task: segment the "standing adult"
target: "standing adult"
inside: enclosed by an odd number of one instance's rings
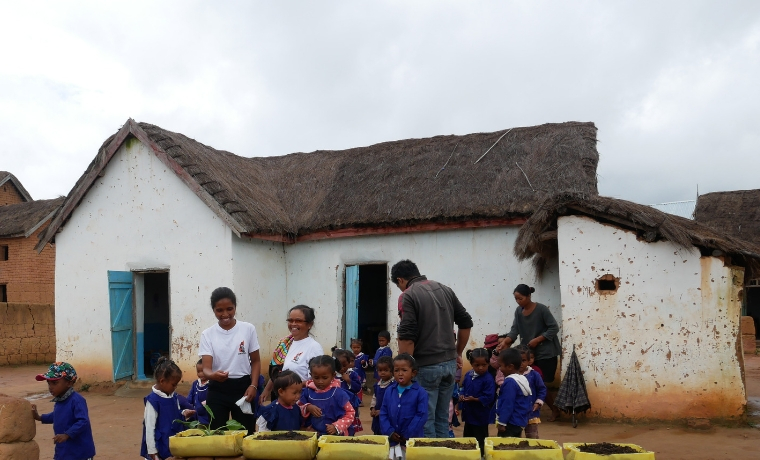
[[[281,370],[290,370],[298,374],[302,381],[310,379],[309,362],[313,357],[325,354],[322,346],[310,335],[315,319],[315,313],[314,309],[305,305],[297,305],[289,310],[287,323],[290,334],[279,342],[274,352],[269,371],[270,379],[260,398],[260,403],[264,402],[270,395],[273,385],[273,380]]]
[[[205,376],[210,380],[206,403],[215,416],[211,424],[212,429],[223,426],[230,417],[244,425],[252,434],[255,426],[253,414],[244,414],[236,402],[245,396],[246,401],[253,402],[252,409],[257,405],[255,399],[260,371],[259,345],[256,330],[253,324],[236,320],[236,297],[233,291],[226,287],[219,287],[212,292],[210,302],[214,313],[218,322],[202,332],[199,351]]]
[[[514,298],[518,306],[515,311],[514,318],[510,332],[500,342],[496,351],[500,351],[509,348],[516,340],[519,334],[522,343],[531,348],[534,356],[533,366],[540,369],[545,383],[550,383],[554,381],[561,349],[558,333],[559,327],[551,312],[545,305],[532,301],[531,294],[535,292],[535,288],[520,283],[513,291]],[[552,415],[549,421],[555,421],[559,416],[559,409],[553,404],[555,393],[551,390],[547,395],[547,405],[552,409]]]
[[[471,317],[450,288],[421,275],[416,264],[409,260],[401,260],[391,268],[391,281],[399,287],[403,293],[403,314],[398,327],[399,353],[410,353],[419,365],[417,380],[428,393],[428,418],[424,428],[425,437],[434,438],[448,438],[448,411],[454,388],[457,365],[461,365],[462,353],[468,341],[473,322]],[[455,323],[459,329],[455,336],[454,331]]]

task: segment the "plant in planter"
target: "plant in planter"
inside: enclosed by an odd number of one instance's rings
[[[246,428],[240,423],[235,420],[228,420],[225,425],[216,429],[212,430],[210,428],[214,418],[213,411],[205,404],[203,405],[210,417],[209,424],[205,425],[196,420],[194,421],[185,421],[177,419],[173,421],[184,425],[189,429],[196,430],[200,433],[194,433],[190,436],[211,436],[229,434],[226,432],[246,430]]]
[[[213,412],[205,405],[210,417],[209,425],[202,424],[197,421],[189,421],[175,420],[189,428],[169,438],[169,448],[174,457],[232,457],[239,456],[242,452],[242,441],[247,431],[245,427],[235,420],[228,420],[223,427],[211,430],[210,426],[214,418]]]

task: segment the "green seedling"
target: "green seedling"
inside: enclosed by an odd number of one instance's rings
[[[205,404],[203,406],[207,411],[210,417],[209,424],[205,425],[196,420],[192,421],[186,421],[175,418],[174,422],[178,422],[184,425],[189,429],[195,429],[199,430],[203,433],[196,436],[207,436],[224,435],[226,431],[231,431],[246,430],[246,428],[239,422],[235,420],[227,420],[226,425],[213,430],[209,428],[213,421],[214,417],[213,411]]]

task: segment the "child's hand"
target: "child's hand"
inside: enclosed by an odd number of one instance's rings
[[[362,368],[366,368],[368,363],[366,362],[368,361],[364,360],[360,362],[360,363],[362,367]]]
[[[374,362],[373,359],[369,359],[368,363],[369,365],[370,366],[374,366]]]
[[[31,405],[32,409],[32,415],[35,420],[40,421],[41,419],[41,418],[37,410],[37,406],[33,404]]]
[[[338,430],[337,429],[334,425],[330,424],[326,425],[326,433],[332,435],[336,435],[338,434]]]
[[[263,405],[266,400],[268,399],[268,395],[267,392],[263,392],[259,398],[259,405]]]
[[[536,411],[542,406],[538,403],[534,403],[533,407],[533,411]]]
[[[506,426],[499,424],[497,424],[497,430],[498,432],[502,432],[506,431]]]
[[[350,375],[346,370],[346,372],[342,374],[342,379],[348,383],[350,384],[351,382]]]
[[[59,434],[53,437],[54,444],[55,443],[56,444],[66,442],[66,441],[71,438],[66,434]]]
[[[390,441],[400,443],[402,440],[402,438],[398,433],[394,432],[389,436],[389,439]]]
[[[187,409],[183,411],[183,414],[186,419],[188,419],[196,415],[197,410],[191,410]]]
[[[321,417],[322,416],[322,412],[320,408],[312,404],[308,405],[306,410],[313,416],[317,417]]]
[[[380,412],[381,411],[374,409],[370,409],[371,418],[372,417],[378,417]]]

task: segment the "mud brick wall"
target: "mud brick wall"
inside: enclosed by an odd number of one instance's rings
[[[0,206],[20,203],[24,201],[23,197],[21,195],[15,187],[10,181],[6,181],[0,188]]]
[[[8,260],[0,261],[0,284],[6,285],[7,302],[50,304],[54,303],[55,248],[49,244],[39,254],[33,249],[38,240],[38,235],[47,225],[43,226],[27,238],[22,237],[14,238],[0,238],[0,245],[8,247]]]
[[[0,365],[11,365],[55,362],[56,353],[54,304],[0,303]]]

